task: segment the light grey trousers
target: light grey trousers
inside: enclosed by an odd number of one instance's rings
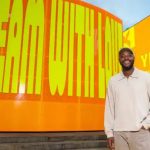
[[[132,132],[124,131],[116,131],[114,132],[115,144],[115,150],[150,150],[150,132],[149,130],[141,129],[139,130],[141,131],[130,131]]]

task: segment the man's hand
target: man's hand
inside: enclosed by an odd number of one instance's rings
[[[145,130],[145,127],[143,126],[140,128]]]
[[[108,147],[111,149],[109,150],[114,150],[115,149],[114,144],[114,137],[111,137],[107,139]]]

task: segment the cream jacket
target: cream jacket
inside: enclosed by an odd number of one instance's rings
[[[150,74],[146,72],[139,70],[135,68],[132,74],[127,79],[122,72],[112,77],[109,82],[107,91],[105,109],[105,117],[104,121],[105,131],[107,137],[113,137],[113,131],[138,131],[143,125],[146,129],[150,128]]]

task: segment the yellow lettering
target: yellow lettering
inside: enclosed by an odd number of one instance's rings
[[[33,93],[34,81],[34,76],[35,78],[35,92],[36,94],[40,94],[41,92],[42,72],[43,58],[43,52],[44,32],[44,7],[43,0],[36,0],[38,1],[29,0],[27,6],[24,29],[23,42],[22,58],[21,65],[21,70],[20,85],[20,89],[23,84],[25,87],[26,82],[26,77],[28,78],[27,83],[28,87],[27,88],[27,92],[28,94],[32,94]],[[27,65],[27,61],[29,61],[29,66],[28,66]],[[27,67],[28,67],[28,75],[27,74]],[[25,88],[24,87],[24,91],[21,92],[25,92]],[[27,59],[29,56],[29,60]],[[36,68],[35,70],[35,66],[36,64]],[[38,18],[37,16],[38,13]],[[37,57],[37,61],[36,59]],[[36,73],[35,71],[36,69]],[[34,75],[35,73],[35,77]]]
[[[112,56],[111,47],[112,41],[111,36],[112,32],[111,34],[110,18],[108,17],[106,17],[106,21],[105,34],[105,62],[106,76],[106,86],[108,83],[108,81],[112,75]]]
[[[4,63],[5,57],[4,56],[0,56],[0,69],[1,67],[0,72],[0,92],[2,92],[2,87],[3,77],[4,67]]]
[[[112,35],[111,33],[112,45],[111,49],[112,53],[112,73],[114,74],[116,71],[116,62],[117,64],[115,57],[115,38],[116,40],[115,36],[115,32],[116,34],[115,29],[115,22],[112,18],[111,21],[111,31]]]
[[[6,39],[6,31],[2,29],[2,26],[4,22],[8,22],[8,16],[9,12],[10,2],[9,0],[0,0],[0,15],[1,13],[0,18],[0,48],[3,47],[5,47]],[[2,86],[3,82],[2,84],[3,81],[4,67],[5,56],[1,56],[0,54],[0,69],[1,67],[0,72],[0,92],[2,92]]]
[[[74,24],[75,20],[74,22],[75,10],[75,6],[72,2],[70,8],[70,30],[69,45],[69,66],[68,70],[69,68],[68,77],[68,96],[72,96],[73,94],[73,66],[74,52],[73,54],[74,50]]]
[[[64,10],[65,10],[64,15],[64,34],[62,39],[62,22],[63,8],[63,4],[62,0],[58,0],[58,13],[57,30],[56,49],[55,51],[55,40],[56,36],[55,33],[51,33],[54,32],[55,32],[56,12],[56,4],[55,0],[53,0],[52,3],[51,21],[50,38],[50,46],[49,59],[50,57],[49,64],[49,80],[50,88],[52,95],[54,95],[58,85],[58,89],[59,95],[62,95],[64,91],[66,80],[67,67],[68,53],[68,28],[69,10],[69,3],[65,1],[65,5]],[[54,56],[56,50],[56,61]],[[63,42],[63,52],[62,49],[62,40]]]
[[[117,30],[118,34],[118,37],[117,35],[118,39],[118,48],[117,49],[118,51],[122,48],[123,44],[123,32],[122,25],[123,24],[117,23],[118,32]],[[118,71],[122,70],[121,69],[121,67],[119,63],[117,63],[118,65]]]
[[[1,13],[0,18],[0,47],[5,47],[6,39],[6,31],[2,29],[2,25],[4,22],[8,22],[9,10],[10,4],[10,0],[0,0],[0,15]]]
[[[85,88],[85,97],[89,97],[89,89],[90,91],[90,97],[94,97],[94,14],[93,10],[88,11],[90,10],[87,8],[86,9],[85,27],[85,86],[84,84]]]
[[[81,96],[81,80],[82,64],[82,36],[84,33],[84,23],[85,25],[84,20],[84,7],[80,6],[81,5],[76,5],[76,11],[75,26],[75,31],[78,35],[77,48],[77,96]]]
[[[9,28],[8,38],[8,42],[6,58],[6,63],[4,77],[4,81],[3,92],[8,93],[9,91],[10,82],[10,78],[12,78],[12,83],[11,92],[13,93],[17,93],[18,91],[18,77],[19,73],[20,55],[21,46],[22,30],[22,25],[23,17],[22,19],[23,14],[22,1],[18,0],[14,0],[13,3],[12,11],[11,16]],[[12,69],[12,74],[11,74],[10,70],[11,71]],[[12,64],[13,62],[13,66]]]
[[[114,74],[118,73],[120,65],[119,62],[118,55],[119,57],[118,53],[119,49],[118,48],[118,31],[119,33],[118,28],[118,24],[115,20],[114,25],[114,44],[115,42],[114,46],[115,44],[115,49],[114,54],[115,52],[114,56],[115,54],[114,68]]]
[[[105,98],[105,86],[106,88],[105,83],[105,77],[106,79],[105,74],[105,70],[103,66],[102,65],[103,63],[102,58],[103,60],[102,49],[102,20],[101,13],[98,13],[98,77],[99,93],[99,98]]]
[[[147,61],[147,56],[149,55],[146,54],[144,55],[142,55],[141,58],[143,65],[143,67],[146,67]]]

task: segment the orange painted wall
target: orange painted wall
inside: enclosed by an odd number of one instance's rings
[[[0,14],[2,17],[0,20],[0,103],[0,116],[1,120],[0,127],[0,131],[70,131],[93,130],[103,130],[103,118],[106,88],[109,77],[118,72],[120,68],[118,62],[118,51],[122,46],[122,23],[120,19],[101,9],[86,3],[80,1],[66,0],[39,0],[35,1],[29,0],[19,1],[15,0],[11,1],[7,0],[0,4]]]
[[[132,27],[127,30],[123,33],[124,39],[124,46],[126,46],[130,47],[134,50],[135,54],[136,57],[135,62],[136,67],[146,71],[150,71],[150,37],[149,39],[150,31],[150,27],[149,29],[150,23],[150,16],[149,16],[139,22]]]

